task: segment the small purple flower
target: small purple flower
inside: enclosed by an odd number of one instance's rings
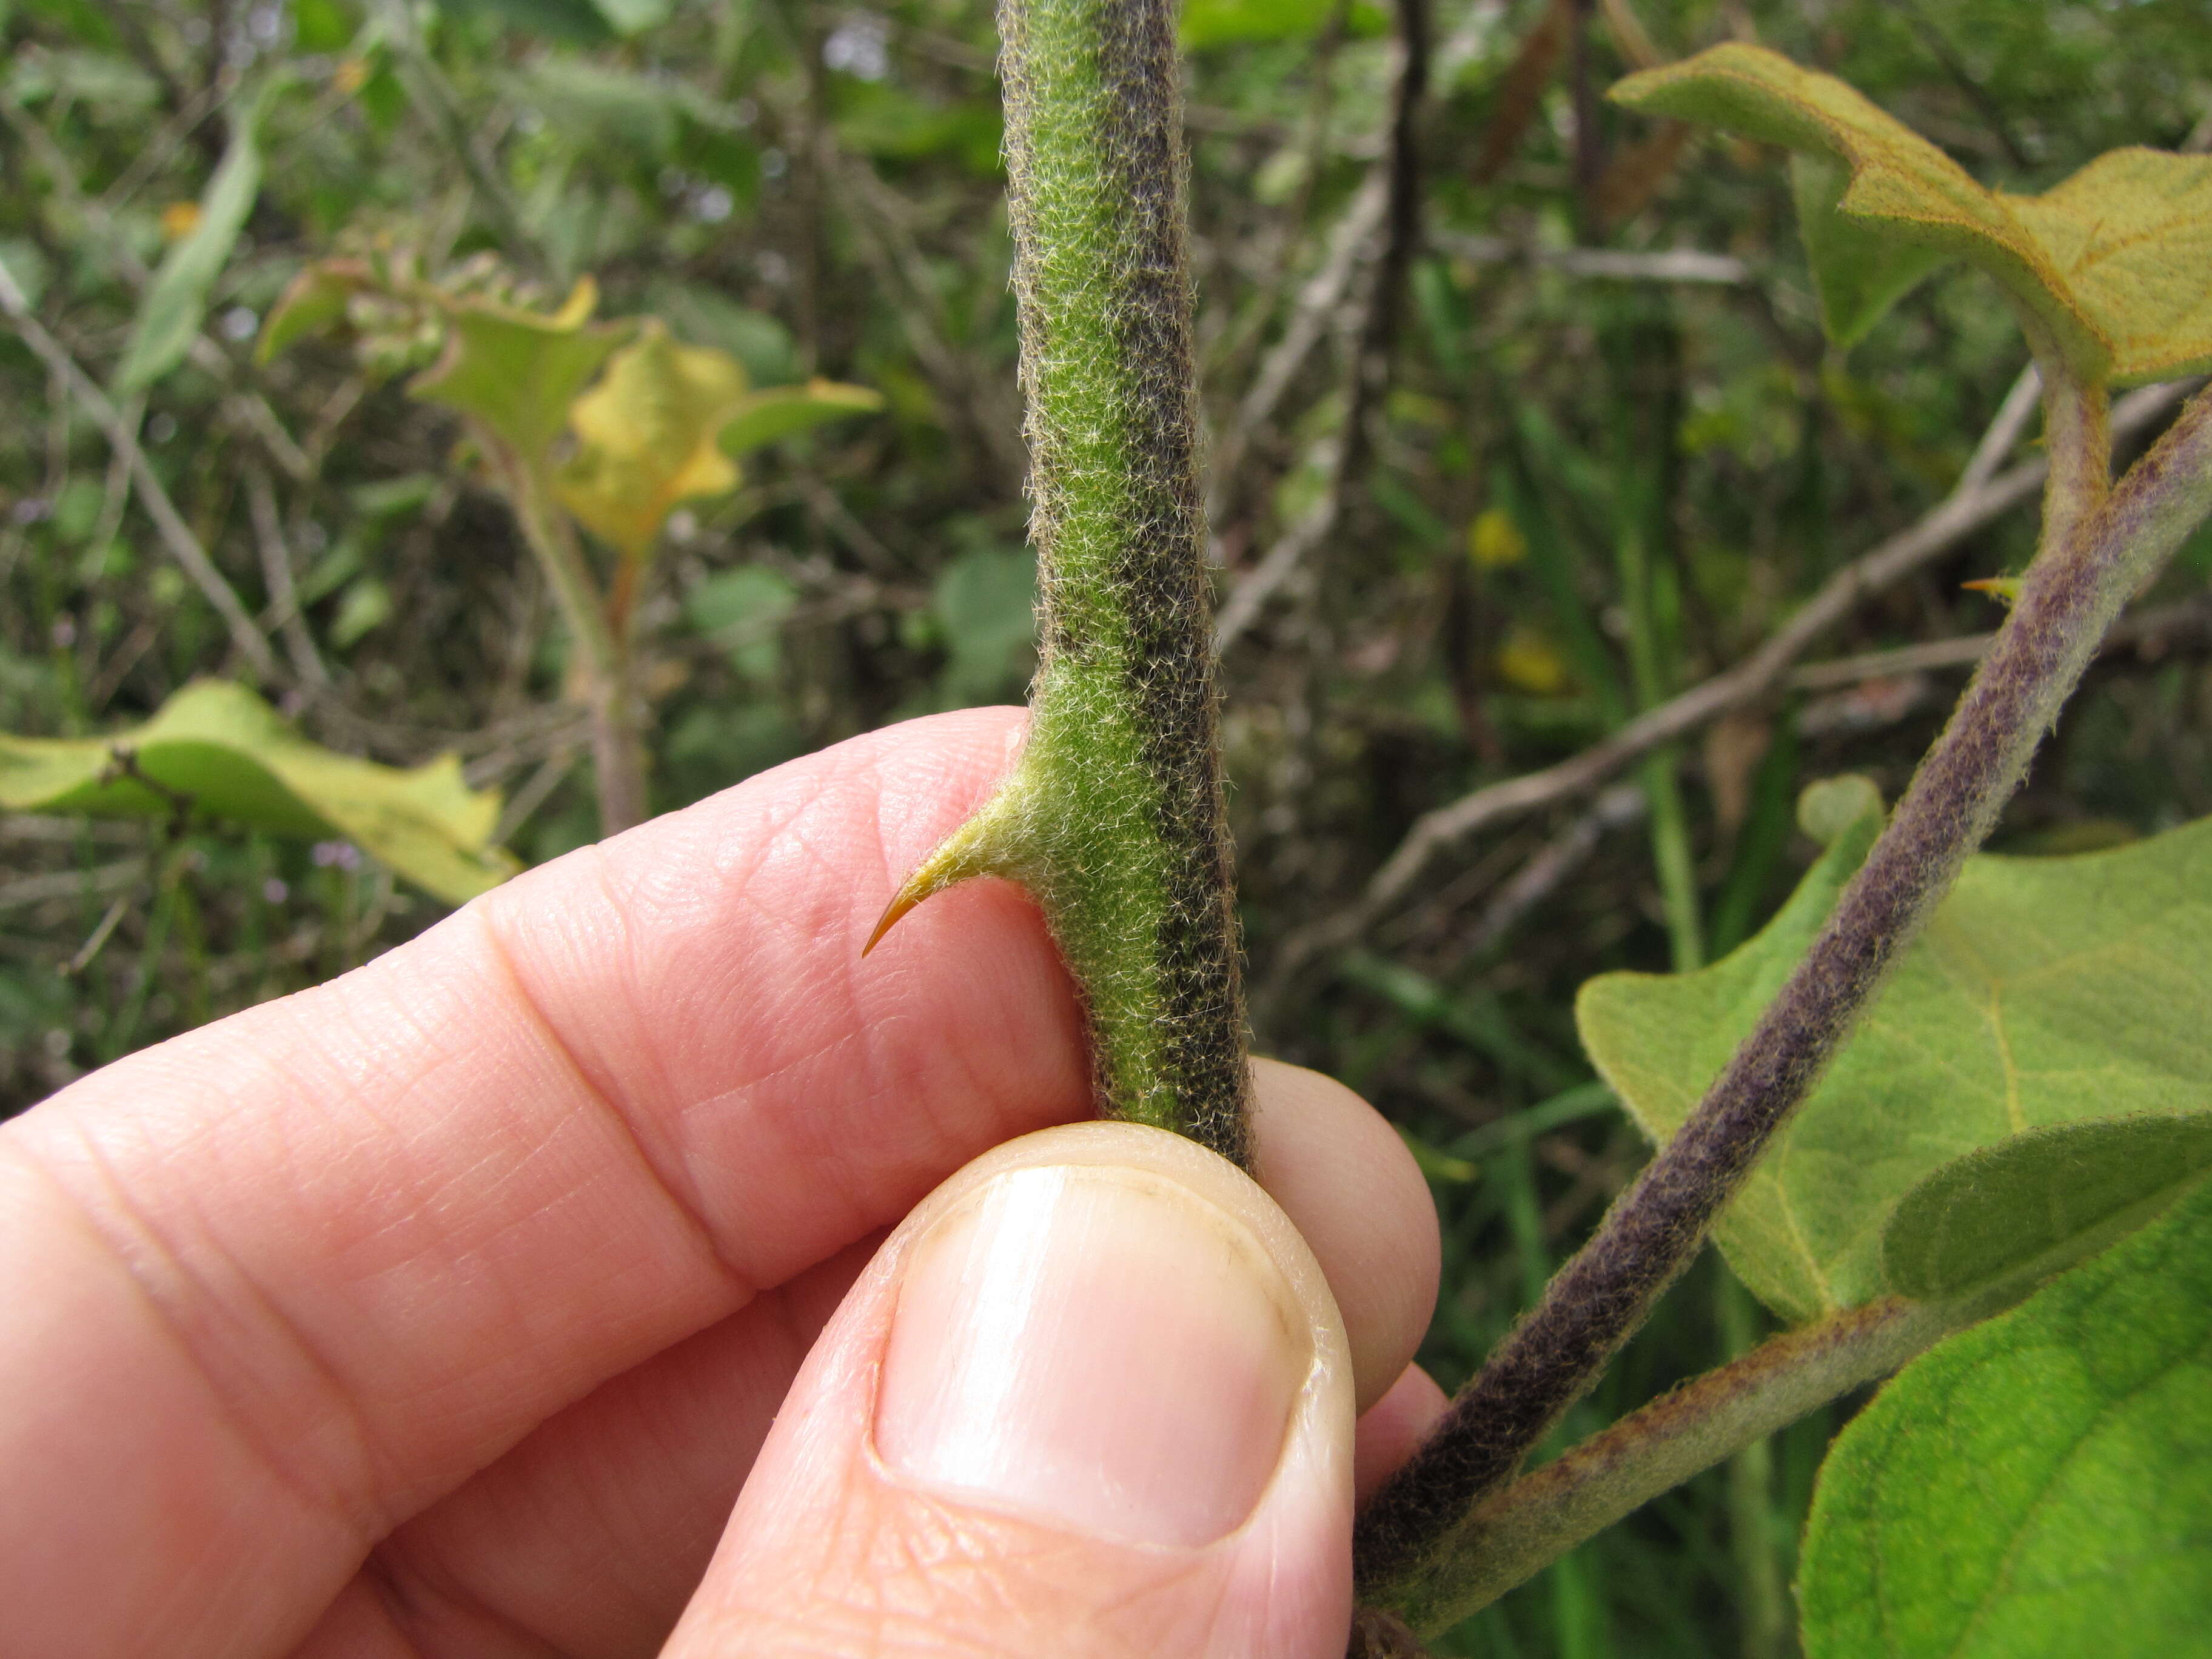
[[[313,860],[317,867],[336,868],[349,871],[357,870],[361,862],[360,850],[349,842],[333,840],[315,842],[312,850]]]

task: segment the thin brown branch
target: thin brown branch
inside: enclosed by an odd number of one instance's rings
[[[263,677],[277,678],[278,668],[269,644],[225,578],[218,571],[147,460],[132,430],[105,394],[33,313],[26,295],[3,263],[0,263],[0,305],[24,341],[99,427],[118,455],[125,457],[141,501],[169,551],[224,622],[236,649]]]
[[[1653,750],[1691,733],[1714,718],[1769,696],[1803,651],[1867,600],[1929,562],[2035,494],[2045,480],[2046,464],[2036,459],[1973,487],[1959,489],[1917,524],[1878,545],[1832,577],[1746,662],[1640,715],[1607,740],[1556,766],[1485,787],[1422,817],[1372,879],[1360,907],[1331,925],[1328,944],[1353,937],[1413,884],[1438,851],[1480,830],[1584,793]],[[2175,384],[2145,388],[2120,401],[2112,412],[2112,430],[2120,436],[2143,428],[2179,401],[2189,386]]]
[[[270,481],[265,468],[253,463],[246,469],[246,495],[258,550],[272,611],[271,625],[278,630],[294,668],[304,682],[325,688],[331,679],[302,616],[286,539]]]

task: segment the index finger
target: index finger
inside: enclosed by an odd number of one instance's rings
[[[939,899],[862,966],[858,946],[896,881],[984,796],[1020,732],[1015,711],[979,711],[863,737],[520,878],[357,973],[122,1061],[0,1130],[0,1271],[27,1293],[0,1317],[0,1467],[11,1470],[9,1547],[0,1550],[0,1600],[27,1652],[268,1652],[295,1640],[376,1539],[581,1395],[902,1212],[945,1173],[996,1141],[1089,1109],[1079,1008],[1036,912],[1013,890],[988,883]]]

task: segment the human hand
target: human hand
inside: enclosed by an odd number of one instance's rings
[[[1439,1404],[1411,1358],[1435,1292],[1436,1229],[1425,1188],[1388,1126],[1337,1085],[1285,1066],[1260,1066],[1256,1164],[1276,1203],[1212,1155],[1154,1130],[1095,1122],[1000,1144],[1089,1113],[1080,1011],[1035,910],[1011,888],[976,883],[926,906],[864,964],[857,948],[896,881],[989,790],[1021,728],[1012,712],[981,710],[861,738],[523,876],[356,973],[125,1059],[0,1129],[0,1656],[324,1656],[763,1655],[1337,1655],[1347,1618],[1355,1402],[1360,1479],[1387,1474]]]

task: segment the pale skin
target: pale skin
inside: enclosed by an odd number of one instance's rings
[[[1027,1142],[960,1177],[878,1251],[930,1192],[1003,1141],[1089,1115],[1079,1005],[1033,907],[1004,884],[979,882],[934,899],[863,963],[858,948],[898,881],[988,795],[1021,730],[1018,710],[945,716],[859,738],[522,877],[360,971],[117,1063],[0,1129],[0,1463],[9,1480],[0,1516],[0,1653],[69,1656],[840,1655],[1327,1653],[1343,1641],[1352,1496],[1395,1467],[1441,1402],[1412,1359],[1435,1294],[1437,1232],[1425,1188],[1389,1126],[1345,1090],[1311,1073],[1260,1065],[1256,1187],[1184,1143],[1129,1125]],[[1208,1540],[1133,1547],[916,1482],[871,1403],[916,1239],[997,1170],[1074,1160],[1156,1182],[1249,1238],[1312,1370],[1252,1520]]]

